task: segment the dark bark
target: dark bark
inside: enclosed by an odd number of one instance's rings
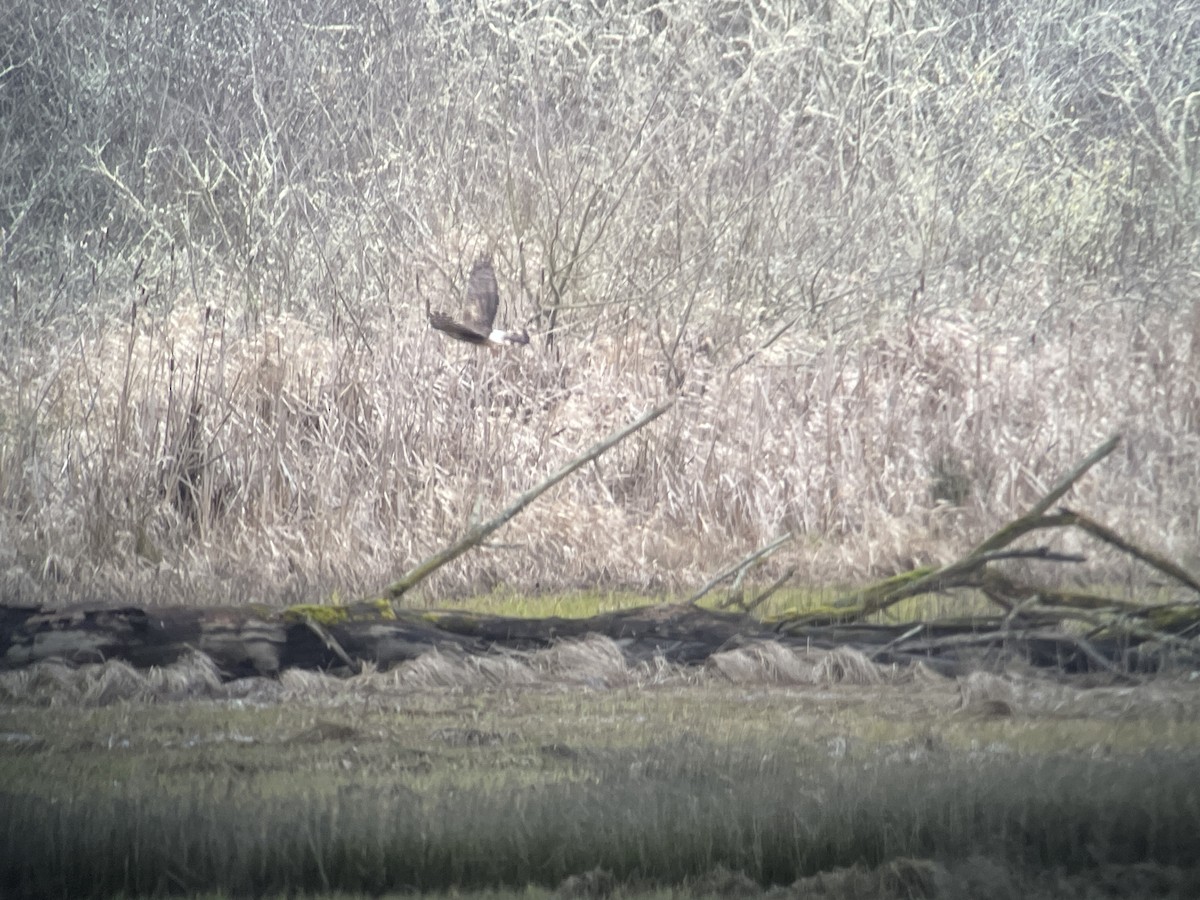
[[[525,619],[446,611],[394,610],[383,602],[343,608],[300,607],[283,610],[234,608],[142,609],[131,607],[48,611],[35,608],[0,609],[0,668],[15,668],[54,658],[78,664],[120,659],[139,667],[170,664],[196,649],[209,655],[228,679],[252,675],[274,676],[286,667],[354,671],[368,662],[385,669],[433,650],[459,654],[524,651],[548,647],[559,641],[601,634],[617,642],[631,662],[660,658],[676,664],[700,664],[717,652],[759,641],[776,641],[794,648],[827,649],[852,646],[880,664],[908,664],[921,660],[950,675],[1018,656],[1034,664],[1074,672],[1118,672],[1156,667],[1155,643],[1129,633],[1087,639],[1061,631],[1049,620],[1014,622],[1001,618],[954,622],[889,625],[856,623],[792,627],[784,635],[751,616],[711,611],[688,604],[650,606],[582,619]]]

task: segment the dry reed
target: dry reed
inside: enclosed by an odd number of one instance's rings
[[[372,591],[669,391],[682,396],[674,412],[541,501],[485,550],[458,561],[427,584],[426,601],[505,585],[522,592],[621,586],[654,592],[691,589],[713,570],[788,530],[800,536],[761,571],[765,581],[794,566],[804,582],[857,581],[958,554],[1111,432],[1125,433],[1124,451],[1071,497],[1097,518],[1190,565],[1200,533],[1200,405],[1195,92],[1200,35],[1140,0],[1097,11],[1075,0],[964,10],[935,1],[905,11],[858,1],[799,16],[789,4],[640,3],[493,4],[461,16],[411,4],[382,17],[337,3],[281,5],[259,15],[235,4],[198,18],[190,4],[168,4],[148,19],[48,0],[0,20],[0,154],[9,164],[0,199],[0,597],[5,601],[280,602],[351,597]],[[532,327],[528,352],[485,357],[443,341],[423,324],[424,301],[453,302],[474,255],[496,258],[507,321]],[[1099,555],[1087,578],[1117,580],[1131,575]]]

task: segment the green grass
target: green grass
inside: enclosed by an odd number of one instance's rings
[[[586,618],[609,612],[635,608],[662,602],[672,602],[681,598],[666,596],[654,596],[632,592],[608,591],[588,591],[556,592],[539,595],[531,595],[498,588],[488,593],[474,595],[450,602],[427,600],[427,606],[442,608],[446,607],[487,614],[528,618],[562,617],[567,618]]]
[[[606,613],[662,603],[678,603],[686,600],[688,596],[677,594],[644,594],[631,591],[584,591],[526,594],[506,589],[448,600],[427,598],[419,602],[428,608],[455,609],[492,615],[528,618],[587,618]],[[952,594],[928,594],[904,600],[867,619],[873,622],[919,621],[956,616],[996,615],[998,608],[977,591],[957,591]],[[847,585],[789,587],[778,590],[752,609],[756,616],[767,618],[795,615],[825,607],[835,600],[852,595],[857,588]],[[726,605],[731,592],[720,587],[701,598],[700,605],[709,609],[724,608],[736,611],[741,608],[737,603]],[[766,589],[768,585],[749,584],[737,593],[742,602],[750,604]]]
[[[13,707],[0,710],[0,732],[32,738],[0,743],[0,880],[26,896],[108,896],[217,890],[233,895],[323,891],[351,892],[554,889],[568,877],[599,870],[630,892],[698,891],[713,872],[729,871],[764,888],[855,866],[881,880],[902,859],[935,860],[952,869],[982,853],[1023,871],[1082,872],[1095,863],[1189,867],[1200,851],[1193,825],[1200,810],[1200,722],[1185,699],[1131,704],[1121,692],[1077,700],[998,719],[960,713],[953,683],[790,689],[709,686],[595,691],[546,687],[481,691],[389,691],[379,678],[369,686],[297,695],[283,702],[203,701],[76,708]]]
[[[1200,762],[1193,753],[1086,761],[1070,758],[874,760],[842,763],[812,755],[796,758],[775,745],[719,746],[687,735],[634,751],[601,753],[565,773],[560,763],[531,755],[525,764],[548,769],[538,778],[510,777],[435,791],[409,787],[401,777],[387,789],[334,774],[281,791],[247,781],[236,771],[210,775],[181,790],[161,791],[135,781],[97,796],[8,793],[4,880],[42,894],[76,894],[83,884],[96,894],[152,892],[218,886],[238,894],[313,888],[376,892],[404,886],[432,889],[559,884],[564,878],[600,867],[620,881],[677,884],[722,866],[764,885],[790,883],[801,877],[858,863],[876,866],[898,857],[959,859],[987,851],[1036,866],[1087,867],[1096,860],[1188,865],[1200,850],[1194,831]],[[263,764],[251,754],[244,765]]]

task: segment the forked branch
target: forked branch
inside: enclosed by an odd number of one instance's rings
[[[787,532],[775,539],[765,546],[754,551],[737,563],[715,576],[687,600],[688,604],[695,604],[723,581],[736,577],[734,584],[735,590],[750,567],[763,560],[784,544],[791,540],[793,536],[791,532]]]
[[[1027,513],[998,530],[960,559],[944,567],[926,572],[914,580],[875,598],[868,598],[857,618],[877,612],[906,598],[945,588],[965,573],[977,570],[988,561],[990,556],[1006,547],[1019,537],[1034,530],[1056,527],[1064,527],[1076,524],[1075,516],[1068,514],[1046,516],[1047,511],[1073,487],[1075,483],[1095,465],[1113,452],[1120,442],[1120,435],[1113,435],[1057,482]]]
[[[983,587],[982,578],[986,565],[1002,556],[1030,555],[1031,551],[1002,551],[1020,537],[1033,531],[1082,526],[1081,517],[1064,509],[1048,515],[1048,510],[1069,491],[1080,478],[1118,446],[1121,437],[1115,434],[1098,447],[1064,476],[1024,515],[1006,524],[958,560],[941,567],[924,567],[900,574],[865,588],[822,609],[798,616],[789,616],[777,622],[783,631],[808,621],[856,621],[879,612],[907,598],[957,587]],[[1091,532],[1113,543],[1111,536],[1105,538],[1092,527]],[[1048,550],[1032,551],[1032,555],[1046,555]],[[1173,576],[1179,578],[1179,573],[1172,571]],[[1141,558],[1147,559],[1143,550]]]

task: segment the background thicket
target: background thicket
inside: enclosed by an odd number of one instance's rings
[[[860,579],[954,552],[1026,502],[1108,432],[1125,432],[1124,452],[1082,487],[1076,502],[1135,537],[1190,562],[1200,534],[1200,269],[1200,11],[1193,0],[896,0],[355,3],[351,0],[90,3],[40,0],[0,11],[0,590],[6,599],[113,597],[147,600],[294,599],[363,592],[438,546],[659,397],[679,392],[674,411],[518,519],[495,546],[438,575],[432,595],[509,585],[523,591],[602,585],[676,589],[788,529],[800,537],[770,563],[812,581]],[[493,254],[503,293],[502,319],[535,335],[529,350],[490,357],[447,342],[424,325],[424,302],[453,306],[473,258]]]

